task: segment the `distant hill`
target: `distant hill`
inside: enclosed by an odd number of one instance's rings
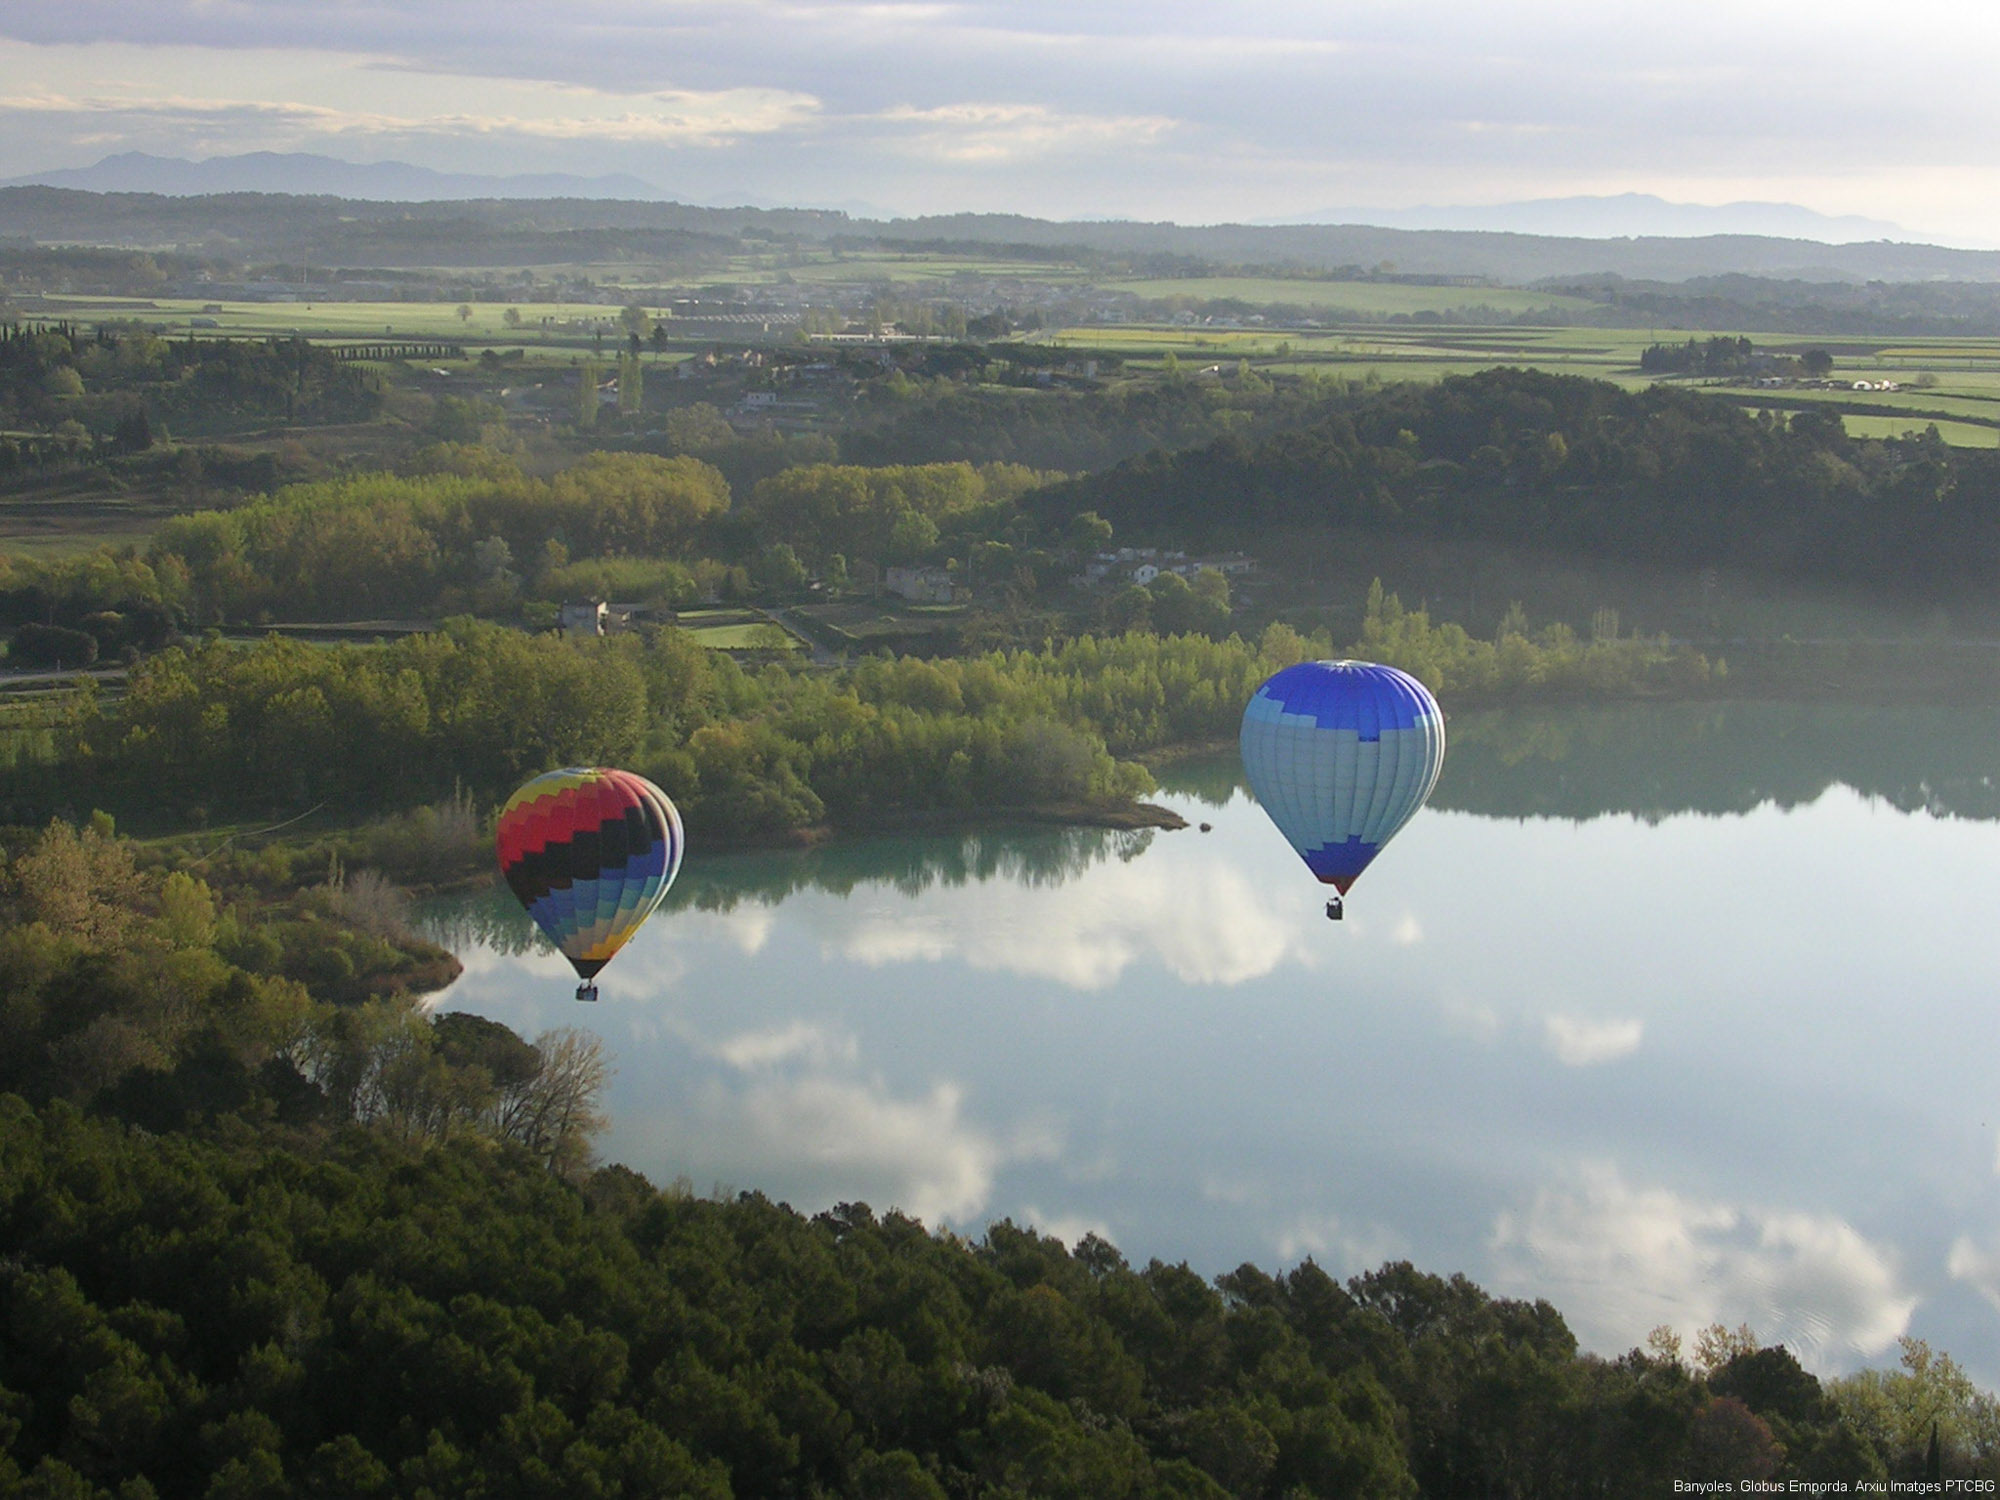
[[[1410,230],[1358,225],[1179,225],[1162,222],[1053,222],[1011,215],[955,214],[853,226],[888,239],[1066,246],[1100,253],[1181,257],[1199,262],[1309,270],[1389,266],[1399,273],[1426,276],[1477,276],[1513,285],[1599,274],[1673,282],[1730,274],[1829,282],[1953,280],[2000,281],[2000,252],[1881,241],[1852,244],[1742,234],[1611,239],[1463,230]]]
[[[627,174],[588,177],[557,173],[502,176],[442,172],[398,161],[359,164],[316,154],[260,152],[192,160],[131,152],[106,157],[90,167],[49,171],[0,182],[0,187],[49,186],[93,192],[140,193],[180,196],[238,193],[276,193],[402,202],[480,199],[534,199],[561,198],[657,200],[665,196],[657,186]]]
[[[1292,223],[1363,225],[1413,230],[1461,230],[1593,238],[1748,235],[1844,243],[1909,237],[1895,223],[1856,216],[1829,216],[1795,204],[1749,201],[1712,205],[1672,202],[1649,194],[1627,193],[1616,195],[1551,198],[1488,205],[1424,206],[1402,209],[1322,209],[1299,215]]]
[[[1836,245],[1815,239],[1740,234],[1606,239],[1482,231],[1312,224],[1183,226],[1171,223],[1054,221],[1002,214],[957,214],[877,221],[830,210],[704,207],[655,199],[598,197],[370,199],[247,191],[186,197],[159,191],[87,192],[48,186],[0,187],[0,234],[36,242],[187,251],[213,257],[299,259],[352,267],[569,264],[603,258],[697,258],[711,262],[740,238],[820,244],[1028,248],[1097,262],[1118,274],[1173,277],[1218,267],[1318,276],[1361,267],[1420,277],[1466,277],[1519,286],[1600,276],[1668,283],[1731,275],[1822,283],[2000,282],[2000,252],[1885,241]]]

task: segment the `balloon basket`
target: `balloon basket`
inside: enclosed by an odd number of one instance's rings
[[[575,998],[581,1002],[596,1002],[599,997],[598,989],[594,984],[586,983],[578,985]]]
[[[1327,919],[1333,921],[1342,921],[1344,916],[1344,905],[1343,898],[1336,896],[1329,899],[1326,904],[1325,911]]]

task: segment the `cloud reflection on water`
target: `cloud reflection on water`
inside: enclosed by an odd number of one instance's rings
[[[1552,1300],[1587,1347],[1610,1350],[1636,1346],[1653,1326],[1670,1325],[1686,1336],[1713,1323],[1750,1326],[1764,1344],[1785,1343],[1808,1367],[1824,1371],[1848,1368],[1884,1353],[1907,1329],[1918,1299],[1905,1290],[1893,1253],[1868,1241],[1840,1217],[1735,1205],[1627,1183],[1615,1164],[1592,1162],[1563,1184],[1542,1187],[1527,1207],[1497,1214],[1490,1243],[1495,1255],[1494,1289]]]
[[[787,1024],[735,1033],[701,1047],[732,1071],[709,1076],[695,1088],[690,1108],[675,1123],[688,1146],[727,1163],[728,1171],[752,1182],[791,1182],[802,1174],[838,1185],[840,1197],[904,1211],[931,1224],[971,1222],[990,1208],[998,1172],[1013,1162],[1056,1159],[1062,1148],[1061,1132],[1043,1122],[1025,1121],[999,1133],[968,1117],[965,1086],[953,1078],[936,1078],[918,1092],[899,1092],[880,1076],[864,1071],[860,1038],[839,1027],[796,1019]]]
[[[1104,990],[1142,959],[1158,962],[1184,984],[1234,985],[1269,974],[1287,961],[1311,962],[1311,951],[1298,941],[1301,915],[1310,904],[1296,892],[1261,889],[1234,863],[1161,860],[1099,867],[1061,893],[1009,884],[939,890],[920,912],[903,902],[871,901],[860,914],[840,912],[840,931],[825,939],[828,951],[869,966],[956,958],[978,969],[1053,980],[1078,990]]]
[[[925,1095],[895,1098],[879,1080],[865,1082],[814,1074],[800,1077],[761,1078],[738,1090],[714,1079],[699,1092],[693,1124],[713,1144],[725,1143],[732,1170],[758,1182],[794,1179],[802,1169],[813,1169],[841,1185],[841,1196],[904,1211],[929,1223],[964,1222],[980,1214],[991,1199],[996,1171],[1018,1153],[962,1116],[963,1089],[955,1083],[938,1082]]]
[[[1280,1230],[1273,1244],[1280,1261],[1289,1264],[1309,1257],[1323,1262],[1331,1275],[1344,1276],[1374,1269],[1390,1261],[1408,1258],[1411,1249],[1405,1236],[1379,1222],[1354,1227],[1337,1214],[1305,1214]]]
[[[774,1066],[794,1059],[805,1058],[821,1065],[834,1061],[854,1062],[858,1055],[858,1040],[851,1034],[836,1034],[826,1028],[797,1019],[784,1027],[747,1032],[729,1037],[712,1048],[715,1055],[735,1068],[745,1071]]]
[[[1993,1379],[2000,1245],[1987,1197],[1996,1159],[1985,1059],[2000,1045],[1988,956],[1999,828],[1962,795],[1951,818],[1836,789],[1793,806],[1751,796],[1747,814],[1605,817],[1602,802],[1574,794],[1555,817],[1427,811],[1369,876],[1343,924],[1320,920],[1318,892],[1256,807],[1226,786],[1184,812],[1214,829],[1140,837],[1033,828],[836,843],[805,854],[711,857],[611,971],[596,1024],[619,1065],[607,1152],[656,1176],[737,1182],[812,1210],[851,1198],[976,1230],[1001,1213],[1071,1236],[1104,1230],[1133,1259],[1186,1257],[1207,1273],[1259,1258],[1314,1256],[1343,1276],[1397,1258],[1557,1305],[1587,1348],[1617,1354],[1658,1324],[1744,1323],[1826,1374],[1877,1359],[1911,1330]],[[476,978],[460,998],[530,1032],[577,1017],[561,961],[529,957],[527,970],[455,942]],[[1844,743],[1838,717],[1805,723],[1813,744]],[[1886,760],[1869,785],[1923,779]],[[1610,766],[1615,724],[1585,747]],[[1856,869],[1870,878],[1865,922],[1853,898]],[[1557,764],[1578,794],[1581,753]]]
[[[1545,1036],[1551,1051],[1563,1064],[1574,1067],[1587,1067],[1625,1057],[1637,1051],[1643,1038],[1644,1022],[1638,1019],[1602,1020],[1551,1014],[1544,1017]]]
[[[1961,1236],[1953,1243],[1947,1259],[1947,1270],[1951,1277],[1973,1288],[1996,1310],[2000,1310],[2000,1246],[1979,1243],[1969,1236]]]

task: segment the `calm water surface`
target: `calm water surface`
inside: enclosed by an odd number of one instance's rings
[[[2000,712],[1706,705],[1459,716],[1438,794],[1355,888],[1344,924],[1324,920],[1320,890],[1239,785],[1234,755],[1177,768],[1162,800],[1213,830],[1139,834],[1040,828],[850,842],[804,855],[691,856],[670,901],[604,976],[597,1008],[578,1007],[568,965],[537,947],[504,891],[432,910],[430,920],[467,968],[438,1004],[488,1014],[524,1033],[583,1023],[601,1036],[617,1068],[603,1153],[665,1181],[761,1190],[807,1211],[854,1199],[976,1232],[1001,1216],[1217,1272],[1249,1260],[1273,1270],[1310,1256],[1342,1276],[1394,1258],[1468,1275],[1496,1294],[1549,1297],[1588,1348],[1617,1353],[1658,1325],[1747,1324],[1824,1373],[1891,1361],[1906,1331],[1949,1350],[1990,1386],[2000,1370]]]

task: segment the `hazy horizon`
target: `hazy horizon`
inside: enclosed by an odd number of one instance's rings
[[[1380,214],[1639,193],[1686,205],[1785,204],[1899,225],[1908,239],[1965,245],[2000,244],[2000,108],[1984,85],[1982,40],[2000,40],[2000,14],[1956,0],[1929,8],[1926,28],[1883,28],[1876,6],[1777,0],[1746,28],[1739,9],[1704,0],[1596,14],[1535,0],[1473,10],[1441,0],[1328,5],[1262,0],[1236,7],[928,0],[583,1],[556,11],[511,0],[394,0],[361,10],[322,4],[0,0],[0,179],[86,165],[125,150],[195,158],[266,150],[405,162],[442,172],[638,177],[680,201],[856,207],[898,216],[971,211],[1204,223],[1310,221],[1343,204]]]
[[[837,211],[861,220],[909,219],[868,202],[785,202],[737,199],[682,200],[631,173],[451,173],[394,158],[360,162],[324,153],[250,152],[189,159],[135,150],[113,153],[81,168],[57,168],[0,179],[0,187],[47,185],[94,192],[145,192],[173,196],[244,192],[282,192],[388,202],[445,201],[476,198],[683,201],[699,207]],[[1420,230],[1467,230],[1574,238],[1685,238],[1709,235],[1749,235],[1843,244],[1881,240],[1912,241],[1901,225],[1854,215],[1828,216],[1795,204],[1746,201],[1715,205],[1671,202],[1649,194],[1627,193],[1475,204],[1324,208],[1287,218],[1251,221],[1260,227],[1338,225]],[[1108,222],[1112,216],[1080,215],[1060,222]],[[973,211],[941,206],[925,213],[946,216]],[[1238,220],[1176,226],[1210,228]]]

